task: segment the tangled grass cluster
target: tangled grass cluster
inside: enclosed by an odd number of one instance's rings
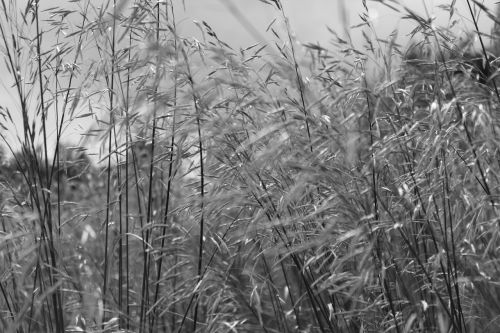
[[[269,26],[277,42],[273,45],[260,44],[236,51],[206,23],[201,24],[202,40],[179,36],[172,1],[110,2],[98,8],[92,1],[71,2],[78,9],[41,9],[42,2],[1,1],[0,28],[1,48],[16,98],[16,108],[0,107],[3,144],[0,207],[0,331],[8,332],[498,332],[500,314],[498,209],[499,173],[499,97],[496,84],[496,59],[461,42],[449,29],[437,28],[405,7],[399,9],[415,22],[414,47],[402,47],[394,41],[368,40],[361,50],[333,34],[335,50],[296,42],[286,20],[286,2],[264,0],[284,27]],[[69,145],[62,140],[65,130],[82,119],[92,125],[81,144]],[[498,16],[482,7],[484,17],[496,20]],[[91,143],[100,145],[99,155],[89,153]],[[365,16],[363,29],[374,30]],[[488,42],[485,34],[477,34],[481,44]]]

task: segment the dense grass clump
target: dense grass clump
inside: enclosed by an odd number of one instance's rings
[[[334,48],[296,43],[286,17],[286,2],[262,1],[276,12],[277,22],[267,28],[277,42],[233,49],[205,22],[199,25],[203,39],[179,35],[172,1],[69,2],[51,10],[32,1],[0,1],[0,50],[10,77],[2,78],[15,97],[15,106],[0,105],[0,135],[3,145],[0,175],[0,332],[497,332],[500,326],[499,219],[500,153],[497,75],[498,28],[491,35],[477,31],[461,38],[450,29],[437,27],[405,7],[397,8],[416,25],[408,46],[400,46],[395,39],[384,44],[376,35],[365,12],[363,29],[373,34],[362,49],[333,34]],[[477,21],[476,9],[496,27],[498,16],[471,0],[471,20]],[[65,139],[75,124],[89,127],[78,144]]]

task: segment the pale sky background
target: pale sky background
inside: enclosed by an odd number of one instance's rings
[[[193,22],[206,21],[214,30],[220,39],[226,42],[234,48],[246,47],[257,42],[263,42],[261,38],[273,40],[272,33],[264,31],[274,19],[278,19],[273,27],[283,28],[280,12],[274,7],[257,0],[174,0],[177,26],[182,36],[200,36],[199,30]],[[281,0],[292,30],[299,41],[318,43],[327,48],[331,47],[332,37],[326,26],[337,32],[339,36],[345,37],[345,26],[355,26],[362,22],[359,16],[364,10],[361,0]],[[407,6],[424,17],[436,17],[436,26],[449,26],[449,13],[439,8],[439,5],[451,4],[453,0],[385,0],[401,11],[397,12],[375,1],[366,0],[369,14],[379,38],[387,39],[391,32],[398,28],[398,42],[404,46],[407,42],[407,35],[417,24],[409,20],[402,20],[404,13],[403,6]],[[13,81],[12,77],[2,76],[0,88],[0,105],[9,107],[13,111],[19,105],[18,101],[13,101],[4,87],[12,85]],[[457,26],[461,28],[468,26],[472,28],[466,0],[457,0],[454,19],[460,21]],[[87,125],[83,122],[76,122],[66,133],[65,138],[75,143],[79,141],[80,133]],[[68,0],[40,0],[42,10],[49,7],[68,6]],[[361,29],[348,29],[356,48],[362,49]],[[480,17],[480,30],[490,33],[492,23],[483,13]],[[241,23],[230,6],[236,7],[247,22],[247,27]],[[491,8],[495,5],[496,0],[483,0],[484,5]],[[3,58],[0,62],[0,73],[6,73]],[[24,7],[25,0],[10,0],[18,2],[20,8]],[[92,0],[94,4],[106,3],[106,0]],[[347,16],[343,15],[342,8],[347,9]],[[365,30],[367,34],[373,37],[372,32]],[[253,33],[249,32],[248,25],[252,27]]]
[[[227,3],[233,3],[253,26],[264,35],[267,27],[278,14],[274,8],[257,0],[185,0],[186,12],[181,12],[182,6],[179,6],[178,17],[185,32],[194,32],[192,20],[205,20],[210,24],[222,39],[235,46],[239,44],[244,46],[256,40],[244,29],[228,8]],[[331,39],[331,35],[326,27],[328,26],[342,35],[344,18],[341,11],[342,5],[348,10],[348,17],[344,20],[351,26],[361,23],[359,16],[364,10],[361,0],[282,0],[285,12],[289,18],[292,29],[300,41],[319,42],[326,47]],[[377,1],[366,0],[366,2],[379,37],[386,37],[395,29],[399,29],[399,35],[403,41],[405,36],[416,23],[401,19],[405,11],[398,13]],[[446,26],[450,14],[437,6],[451,3],[451,0],[401,0],[394,3],[386,1],[401,11],[403,6],[410,8],[424,17],[436,16],[438,25]],[[456,13],[454,19],[459,19],[462,15],[464,24],[458,26],[470,25],[470,14],[465,0],[456,0]],[[491,22],[483,15],[480,21],[482,29],[490,30]],[[494,5],[496,0],[485,0],[480,2],[491,9]],[[355,34],[354,42],[361,42],[360,35]],[[178,0],[179,5],[183,2]]]

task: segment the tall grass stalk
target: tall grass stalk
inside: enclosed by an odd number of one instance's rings
[[[451,25],[457,10],[449,3],[450,26],[440,27],[405,6],[383,1],[414,25],[410,43],[391,35],[388,41],[374,29],[366,3],[360,27],[343,29],[353,35],[362,28],[361,47],[354,36],[338,36],[333,29],[331,46],[297,42],[288,14],[287,2],[262,0],[258,2],[277,16],[267,27],[253,27],[235,3],[222,2],[252,36],[273,40],[236,48],[207,22],[196,22],[200,36],[183,36],[177,20],[183,7],[174,1],[110,1],[99,6],[92,1],[63,3],[57,8],[46,8],[44,2],[0,0],[0,50],[13,103],[0,104],[0,138],[4,148],[0,153],[0,332],[415,332],[496,332],[500,310],[498,280],[498,207],[499,165],[497,62],[498,41],[478,29],[478,17],[498,26],[497,12],[473,0],[466,3],[479,43],[476,49],[471,33],[460,36]],[[67,135],[77,126],[88,127],[79,140]]]

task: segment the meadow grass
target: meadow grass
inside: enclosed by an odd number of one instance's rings
[[[206,22],[199,23],[202,39],[181,36],[176,26],[176,13],[172,1],[141,1],[73,2],[42,11],[34,1],[0,0],[0,48],[9,76],[4,85],[12,85],[16,107],[0,106],[0,137],[3,142],[0,203],[0,332],[497,332],[500,325],[498,249],[499,124],[496,118],[500,101],[496,81],[498,30],[490,35],[476,31],[463,38],[404,7],[397,7],[416,27],[407,46],[379,38],[366,13],[361,14],[366,32],[363,48],[358,49],[332,31],[333,48],[296,41],[288,23],[286,2],[261,0],[278,18],[268,29],[275,42],[234,49]],[[78,145],[63,139],[75,121],[92,125]],[[467,1],[477,30],[477,9],[496,26],[498,15],[475,1]],[[237,18],[241,14],[235,6],[230,7]],[[481,46],[470,45],[475,37]],[[98,155],[90,150],[99,145]]]

